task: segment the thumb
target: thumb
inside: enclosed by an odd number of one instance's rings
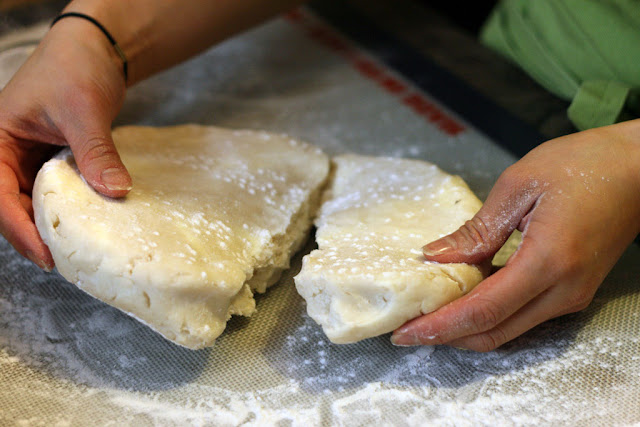
[[[68,139],[69,144],[81,173],[90,186],[100,193],[110,197],[124,197],[132,187],[132,180],[118,153],[113,141],[109,125],[100,127],[95,126],[93,131],[86,131],[79,134],[72,133]]]
[[[425,258],[429,261],[448,263],[459,263],[480,264],[492,258],[495,254],[504,244],[514,230],[522,223],[526,222],[527,215],[533,208],[541,192],[534,181],[529,185],[520,185],[521,181],[512,179],[506,171],[498,180],[489,195],[485,203],[475,216],[454,232],[422,247]]]

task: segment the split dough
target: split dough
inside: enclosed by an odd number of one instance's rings
[[[237,131],[193,125],[166,128],[124,127],[114,130],[113,137],[123,160],[132,175],[134,187],[125,199],[115,200],[98,195],[82,180],[69,150],[64,151],[43,166],[36,179],[33,196],[36,223],[41,236],[50,249],[59,272],[81,289],[137,318],[170,340],[192,349],[210,346],[221,333],[231,315],[251,315],[256,307],[252,292],[264,292],[289,265],[290,256],[305,242],[329,167],[328,159],[319,149],[284,136],[252,131]]]
[[[465,264],[439,264],[425,261],[421,249],[423,245],[455,230],[476,213],[482,205],[461,178],[444,173],[434,165],[422,161],[347,155],[334,158],[333,177],[316,221],[318,249],[305,256],[301,272],[295,278],[296,287],[307,303],[308,314],[322,326],[329,339],[335,343],[349,343],[390,332],[412,318],[433,311],[468,292],[484,278],[478,267]]]

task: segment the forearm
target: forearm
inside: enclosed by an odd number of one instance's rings
[[[123,50],[129,62],[129,85],[180,62],[194,55],[210,46],[259,23],[304,1],[301,0],[120,0],[74,0],[65,8],[65,12],[80,12],[94,17],[108,29]]]

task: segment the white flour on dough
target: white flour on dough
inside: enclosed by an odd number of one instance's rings
[[[477,212],[482,204],[460,178],[446,174],[434,165],[422,161],[349,155],[334,157],[334,176],[316,221],[318,249],[305,257],[302,270],[295,279],[297,291],[306,299],[308,314],[322,326],[329,339],[336,343],[350,343],[389,332],[411,319],[434,310],[470,291],[484,276],[478,267],[465,264],[439,264],[425,261],[421,249],[422,245],[454,231]]]
[[[79,173],[70,150],[66,150],[44,165],[37,177],[33,193],[36,224],[43,239],[50,248],[60,274],[83,290],[141,320],[170,340],[193,349],[210,346],[221,333],[232,314],[250,316],[255,310],[254,292],[263,292],[279,278],[281,272],[289,266],[290,257],[306,239],[322,186],[328,173],[328,159],[319,149],[287,137],[252,131],[239,131],[191,125],[167,128],[125,127],[114,130],[113,135],[118,150],[133,179],[134,187],[125,199],[114,200],[98,194],[88,186]]]

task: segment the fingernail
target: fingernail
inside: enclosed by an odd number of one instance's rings
[[[438,240],[425,245],[422,249],[425,256],[434,256],[441,255],[448,252],[455,250],[455,244],[448,239],[441,239],[443,240]]]
[[[392,345],[396,347],[403,347],[405,348],[419,346],[418,344],[403,344],[395,342],[392,339],[391,341]]]
[[[405,347],[417,346],[421,344],[417,339],[417,337],[413,334],[408,334],[398,333],[392,335],[390,340],[394,346]]]
[[[132,187],[131,182],[125,171],[119,168],[109,168],[104,170],[101,174],[101,178],[102,182],[109,190],[118,191],[122,191],[124,190],[129,191]]]
[[[46,264],[43,260],[39,259],[34,253],[28,250],[27,249],[26,254],[26,255],[29,260],[35,264],[40,268],[46,272],[51,272],[52,268]]]

